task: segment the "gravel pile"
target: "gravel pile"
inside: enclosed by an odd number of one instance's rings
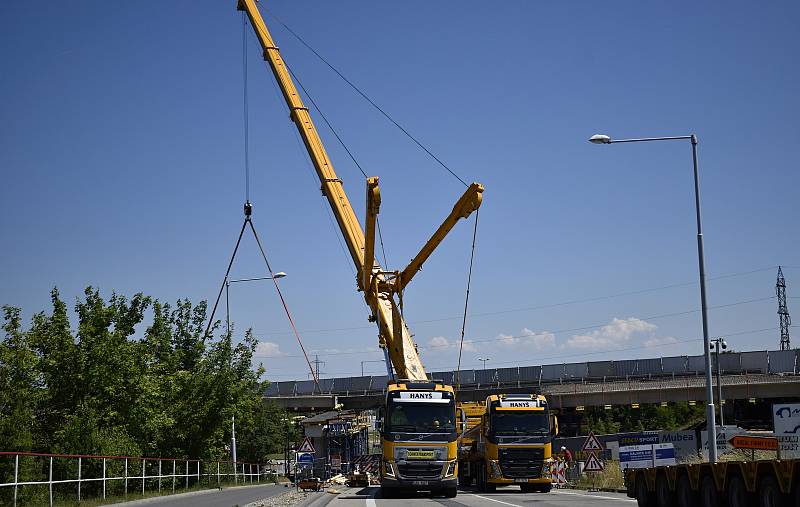
[[[249,503],[243,507],[292,507],[298,505],[312,495],[322,495],[327,493],[318,493],[298,492],[293,489],[279,495]]]

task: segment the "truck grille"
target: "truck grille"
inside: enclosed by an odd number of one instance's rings
[[[503,476],[510,478],[540,478],[542,474],[543,463],[544,459],[544,448],[501,448],[499,451],[499,463]]]
[[[431,463],[427,462],[417,463],[407,462],[406,464],[397,464],[398,471],[401,477],[407,479],[418,479],[431,480],[441,478],[443,470],[443,465],[439,463]]]

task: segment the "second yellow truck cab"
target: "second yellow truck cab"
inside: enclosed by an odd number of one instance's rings
[[[476,408],[475,403],[458,407],[466,429],[461,436],[459,459],[461,484],[469,486],[474,482],[481,491],[494,491],[497,486],[518,484],[524,492],[550,492],[552,485],[550,466],[553,460],[552,441],[558,432],[557,418],[551,414],[545,397],[537,394],[501,394],[487,396],[479,422],[469,429],[468,425],[470,416],[475,417]]]
[[[400,491],[430,490],[435,494],[442,494],[446,497],[455,497],[457,493],[457,476],[458,472],[457,453],[456,414],[453,387],[436,382],[414,381],[395,381],[388,385],[381,432],[383,448],[383,463],[381,469],[381,491],[383,497],[390,497]]]

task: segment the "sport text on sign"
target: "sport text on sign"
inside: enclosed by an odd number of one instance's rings
[[[763,437],[755,437],[751,436],[737,435],[730,439],[729,441],[734,448],[741,449],[767,450],[778,451],[778,442],[777,438]]]

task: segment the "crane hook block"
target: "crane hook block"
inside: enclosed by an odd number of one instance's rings
[[[245,217],[249,218],[252,214],[252,204],[248,201],[246,201],[244,205],[244,211]]]

